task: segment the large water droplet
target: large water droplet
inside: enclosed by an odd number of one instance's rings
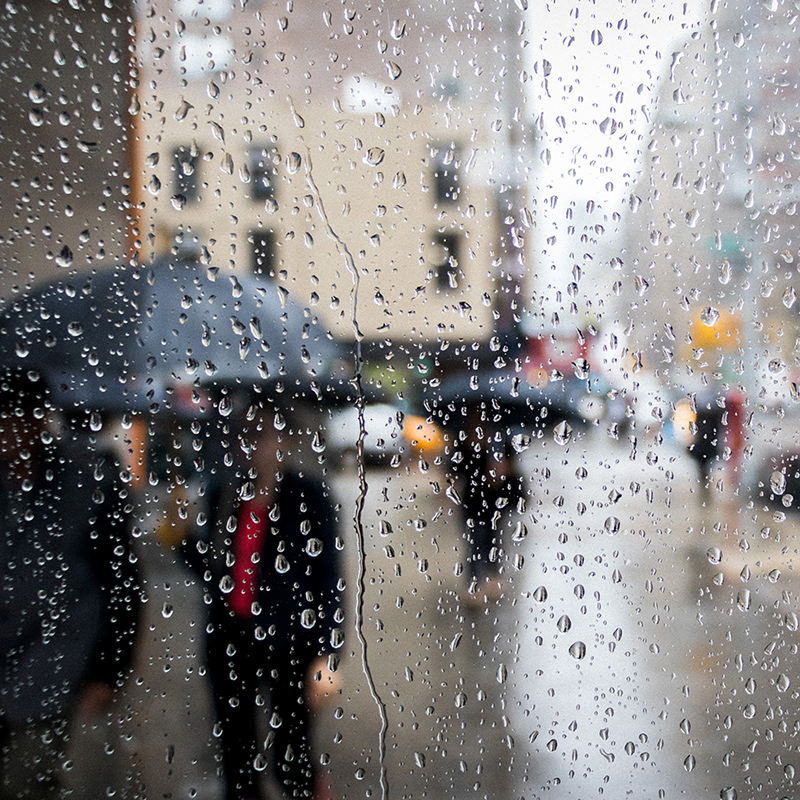
[[[554,426],[553,433],[553,437],[556,442],[561,445],[564,446],[568,444],[571,438],[572,428],[566,420],[563,420]]]
[[[707,327],[713,327],[718,322],[720,314],[716,308],[710,306],[703,309],[701,313],[701,320]]]
[[[621,527],[621,523],[618,517],[613,516],[609,516],[604,523],[604,528],[607,534],[612,535],[617,534]]]
[[[302,157],[296,152],[290,152],[286,159],[286,169],[289,174],[296,174],[300,170],[302,163]]]
[[[712,564],[719,564],[722,559],[722,550],[718,547],[712,547],[708,549],[707,554],[708,561]]]
[[[390,61],[386,63],[387,73],[392,80],[396,80],[402,75],[402,70],[400,66],[394,62]]]
[[[67,268],[72,266],[74,259],[73,253],[67,245],[64,245],[59,254],[55,259],[56,264],[60,267]]]
[[[770,478],[770,487],[775,495],[781,495],[785,492],[786,486],[786,478],[784,473],[780,471],[774,471]]]
[[[390,30],[390,34],[394,40],[399,40],[406,35],[406,23],[401,20],[395,19],[392,23]]]
[[[385,151],[381,148],[377,147],[373,147],[368,149],[363,159],[365,163],[371,166],[377,166],[381,164],[385,156]]]
[[[281,574],[285,574],[290,569],[290,564],[288,560],[284,554],[278,554],[275,560],[275,570]]]
[[[570,646],[569,651],[570,655],[577,660],[580,660],[584,658],[586,654],[586,645],[581,641],[577,641]]]
[[[590,370],[590,365],[588,360],[584,358],[579,358],[571,363],[576,377],[582,380],[588,379]]]
[[[565,633],[570,630],[572,625],[569,616],[564,615],[559,618],[557,624],[557,628],[561,633]]]

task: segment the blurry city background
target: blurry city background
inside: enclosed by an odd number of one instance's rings
[[[81,295],[90,274],[121,266],[144,276],[158,259],[191,264],[224,287],[257,284],[284,305],[293,301],[329,348],[314,370],[320,403],[299,412],[307,464],[327,479],[337,499],[349,569],[367,565],[365,632],[382,697],[371,698],[355,636],[348,643],[343,701],[319,715],[319,738],[334,797],[381,796],[386,775],[391,797],[554,797],[794,796],[797,724],[795,564],[800,448],[796,217],[800,72],[796,61],[797,9],[789,0],[700,4],[469,2],[331,3],[205,0],[10,2],[2,12],[0,297],[8,310],[28,291],[55,281],[61,295]],[[215,752],[199,642],[200,592],[176,562],[169,541],[186,488],[175,458],[194,416],[202,418],[214,369],[188,362],[149,395],[148,408],[106,407],[91,431],[116,446],[141,500],[138,541],[146,569],[149,625],[137,668],[113,723],[96,725],[80,743],[97,770],[77,777],[128,797],[217,797]],[[527,483],[527,506],[513,514],[498,558],[509,580],[505,598],[477,613],[460,603],[463,542],[447,480],[446,441],[458,404],[473,392],[508,412],[508,432]],[[365,552],[356,552],[353,523],[364,493]],[[31,331],[5,323],[0,334],[12,351]],[[122,328],[104,332],[111,352],[130,333]],[[75,390],[75,403],[89,413],[93,401]],[[95,368],[90,347],[79,357]]]

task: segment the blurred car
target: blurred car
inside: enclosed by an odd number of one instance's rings
[[[364,410],[364,420],[365,436],[363,444],[364,463],[372,465],[390,463],[399,464],[401,459],[409,452],[409,443],[403,435],[404,412],[391,403],[366,403]],[[358,409],[353,405],[333,410],[327,423],[325,435],[328,455],[333,462],[338,462],[344,465],[355,464],[357,459],[358,443],[361,431]]]

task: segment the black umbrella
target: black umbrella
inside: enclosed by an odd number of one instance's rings
[[[473,404],[481,404],[502,414],[504,422],[510,424],[538,422],[546,418],[555,422],[566,418],[575,419],[580,417],[580,402],[587,392],[586,381],[565,377],[542,384],[529,382],[525,373],[515,373],[504,370],[484,370],[464,372],[440,378],[432,378],[426,381],[422,388],[422,403],[426,411],[446,425],[457,427],[463,424],[464,409]]]
[[[278,286],[251,276],[207,269],[195,263],[164,260],[147,267],[120,265],[50,283],[7,304],[0,314],[0,367],[35,369],[45,374],[57,402],[66,407],[114,411],[155,409],[163,402],[170,387],[236,383],[280,384],[285,392],[314,390],[318,396],[341,349],[317,319]]]

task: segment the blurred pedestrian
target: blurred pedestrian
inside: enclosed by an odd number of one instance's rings
[[[470,403],[466,409],[464,425],[458,436],[450,462],[459,485],[465,530],[469,549],[468,568],[469,585],[466,599],[469,604],[483,604],[486,599],[497,599],[505,590],[497,559],[500,542],[501,523],[504,513],[524,496],[523,481],[506,432],[498,429],[491,418],[492,411],[480,403]]]
[[[696,414],[692,430],[694,434],[693,439],[689,447],[689,453],[697,463],[703,496],[707,496],[710,489],[711,472],[722,450],[723,433],[723,418],[724,412],[716,397],[703,396],[695,398]]]
[[[131,551],[128,520],[130,512],[119,469],[111,457],[59,442],[49,429],[52,413],[43,379],[34,372],[5,372],[0,378],[0,648],[0,799],[61,797],[60,772],[73,718],[101,715],[109,710],[115,691],[131,665],[139,607],[139,591],[136,561]]]
[[[286,438],[279,430],[286,423],[282,414],[268,403],[251,407],[237,435],[242,458],[234,480],[222,479],[206,488],[207,520],[197,539],[182,546],[188,562],[203,578],[209,610],[207,661],[218,720],[226,798],[240,800],[262,797],[258,778],[270,759],[279,782],[291,797],[313,797],[316,777],[311,755],[311,711],[339,690],[335,651],[342,643],[338,552],[334,511],[320,483],[289,465]],[[271,696],[270,716],[260,711],[262,686],[268,686]],[[267,753],[257,746],[265,732]]]

